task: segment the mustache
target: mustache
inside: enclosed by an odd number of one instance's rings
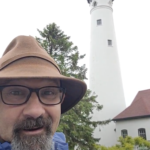
[[[17,133],[22,130],[28,130],[38,128],[44,128],[42,127],[47,128],[45,129],[49,131],[50,130],[52,125],[52,121],[50,117],[46,118],[45,118],[41,116],[35,119],[36,118],[28,118],[24,120],[17,122],[14,127],[14,133]]]

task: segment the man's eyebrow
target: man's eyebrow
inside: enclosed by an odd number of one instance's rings
[[[11,82],[13,80],[9,79],[7,80],[0,80],[0,86],[3,85],[5,85]]]
[[[7,79],[5,80],[0,80],[0,86],[9,84],[11,82],[20,81],[17,79]],[[57,79],[48,79],[50,83],[51,82],[52,82],[60,86],[61,86],[61,80]],[[23,78],[26,80],[27,80],[27,78]],[[32,79],[32,78],[28,78],[31,79]],[[36,79],[37,78],[35,78],[35,79]],[[40,79],[40,78],[39,77],[39,79]],[[34,78],[33,78],[33,79],[34,79]]]

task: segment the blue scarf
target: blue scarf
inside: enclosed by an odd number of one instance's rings
[[[66,142],[65,135],[64,134],[60,132],[56,132],[53,137],[53,146],[52,150],[70,150],[68,148],[68,144]],[[5,142],[1,144],[0,142],[0,150],[11,150],[11,144],[7,142]]]

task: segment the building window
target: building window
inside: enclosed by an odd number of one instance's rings
[[[93,3],[94,8],[95,7],[97,6],[97,2],[95,0]]]
[[[128,137],[128,132],[125,128],[124,130],[121,130],[121,134],[124,139],[127,135]]]
[[[97,21],[97,25],[102,25],[102,20],[100,19],[98,20]]]
[[[138,128],[138,134],[139,136],[144,138],[146,141],[146,130],[144,128],[140,128],[139,130]]]
[[[112,46],[112,40],[108,40],[108,46]]]
[[[88,3],[91,3],[92,1],[93,0],[88,0]]]

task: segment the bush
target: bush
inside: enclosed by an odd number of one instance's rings
[[[101,145],[95,144],[94,147],[96,150],[132,150],[136,147],[138,147],[138,150],[150,150],[150,142],[149,142],[141,137],[137,137],[133,138],[129,136],[126,136],[126,138],[121,137],[120,136],[118,140],[119,144],[117,144],[114,146],[110,147],[106,147]]]

